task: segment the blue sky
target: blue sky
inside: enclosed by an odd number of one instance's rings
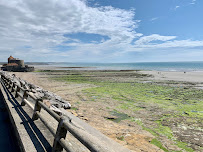
[[[21,0],[0,0],[0,57],[0,61],[5,61],[9,55],[24,59],[25,61],[66,62],[141,62],[176,61],[202,61],[203,51],[203,1],[201,0],[37,0],[33,1]]]

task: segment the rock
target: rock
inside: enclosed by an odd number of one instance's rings
[[[62,106],[64,109],[70,109],[71,107],[72,106],[68,103],[63,103]]]
[[[54,111],[56,113],[61,116],[62,115],[62,111],[58,108],[53,105],[51,105],[50,109]]]
[[[88,118],[86,117],[81,118],[86,121],[88,121]]]
[[[46,90],[43,90],[43,89],[39,87],[34,85],[34,84],[29,83],[26,81],[19,78],[15,76],[15,74],[11,75],[13,76],[10,75],[6,72],[3,71],[0,73],[12,81],[16,84],[22,87],[27,90],[37,98],[45,99],[46,100],[50,100],[49,103],[50,105],[48,106],[52,106],[52,105],[57,108],[62,108],[66,109],[71,108],[71,104],[64,100],[59,96],[53,93]]]
[[[36,88],[36,91],[40,92],[44,89],[41,88]]]
[[[44,95],[47,99],[51,99],[53,95],[51,95],[53,94],[48,91],[44,91]]]
[[[44,97],[44,93],[36,92],[34,95],[38,98],[43,98]]]
[[[31,92],[36,93],[38,92],[34,89],[31,89]]]
[[[50,108],[51,106],[51,105],[49,101],[50,100],[43,100],[43,103]]]
[[[58,108],[62,108],[61,104],[57,102],[54,100],[50,100],[50,104],[53,105]]]
[[[80,117],[84,117],[85,116],[81,113],[78,113],[79,118]]]
[[[30,88],[31,89],[36,89],[36,86],[32,84],[28,84],[28,85]]]
[[[75,111],[71,111],[71,112],[74,116],[78,117],[78,115]]]
[[[57,100],[61,101],[63,99],[61,97],[56,95],[55,98]]]

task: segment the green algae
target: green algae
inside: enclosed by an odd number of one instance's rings
[[[197,117],[201,118],[203,117],[203,113],[193,112],[196,111],[202,111],[203,103],[202,98],[203,100],[203,91],[198,91],[198,92],[194,89],[189,89],[190,92],[186,92],[180,88],[167,87],[163,86],[157,86],[149,84],[147,84],[133,83],[133,85],[124,83],[111,83],[107,84],[103,83],[98,83],[100,87],[87,89],[85,91],[86,93],[90,92],[101,96],[107,95],[111,97],[116,100],[125,101],[120,107],[125,108],[134,106],[135,110],[137,110],[137,107],[131,103],[139,102],[150,103],[158,104],[157,105],[161,108],[166,109],[175,110],[180,112],[180,114],[187,113],[191,116],[193,117]],[[183,95],[186,95],[187,100],[183,99]],[[190,96],[188,95],[191,94]]]
[[[138,120],[134,120],[138,125],[142,126],[143,129],[149,132],[154,136],[157,137],[152,139],[151,144],[154,144],[155,145],[166,152],[170,152],[169,151],[168,149],[165,148],[159,140],[159,137],[162,136],[167,136],[169,140],[170,139],[173,140],[176,144],[174,145],[176,145],[183,150],[181,150],[181,151],[184,150],[188,152],[192,152],[195,151],[191,148],[187,147],[187,143],[186,143],[179,141],[175,138],[174,137],[172,131],[169,127],[165,126],[162,126],[160,122],[158,120],[159,127],[153,128],[149,128],[145,127],[145,126],[142,122],[141,120],[137,119]],[[170,151],[171,152],[180,152],[178,151]]]
[[[152,139],[151,143],[155,145],[166,152],[169,152],[162,144],[160,141],[155,138],[153,139]]]
[[[94,79],[91,75],[95,73],[89,73],[88,76],[83,74],[71,75],[64,75],[57,77],[52,77],[52,79],[59,81],[63,81],[73,83],[85,83],[92,84],[96,86],[88,89],[84,89],[83,92],[93,101],[106,97],[111,98],[115,100],[120,101],[115,111],[111,112],[111,114],[119,118],[114,121],[118,123],[122,120],[129,118],[128,114],[118,112],[120,109],[133,111],[135,112],[141,110],[146,107],[139,105],[156,105],[160,109],[175,112],[168,115],[160,117],[160,119],[155,121],[156,127],[151,128],[147,126],[140,120],[134,120],[132,117],[132,121],[134,121],[140,125],[147,131],[148,131],[156,137],[151,143],[157,146],[165,151],[169,151],[161,144],[162,143],[158,140],[159,136],[164,136],[171,140],[175,142],[177,146],[189,152],[193,151],[191,148],[187,147],[187,144],[176,139],[175,139],[170,126],[166,126],[161,123],[165,120],[169,123],[170,118],[178,118],[182,116],[187,117],[187,122],[197,123],[197,121],[201,121],[203,117],[203,90],[199,90],[191,88],[183,87],[172,86],[162,85],[154,83],[126,82],[112,82],[108,80],[102,80]]]
[[[71,109],[76,111],[77,110],[79,109],[76,107],[71,107]]]

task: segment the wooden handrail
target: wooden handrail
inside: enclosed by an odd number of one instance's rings
[[[73,150],[68,145],[67,141],[65,140],[67,131],[71,133],[74,137],[82,143],[85,147],[91,151],[96,152],[103,152],[110,151],[105,148],[107,147],[102,146],[98,140],[90,134],[88,133],[84,130],[79,127],[76,127],[69,118],[62,116],[60,116],[53,111],[47,106],[44,104],[42,99],[39,99],[32,94],[21,86],[17,84],[10,79],[5,76],[5,75],[0,73],[2,82],[7,89],[11,89],[12,90],[10,91],[15,93],[15,98],[21,97],[20,98],[22,99],[21,106],[24,106],[26,103],[33,111],[33,118],[32,116],[33,121],[38,119],[38,117],[47,128],[54,137],[54,141],[52,151],[61,151],[64,149],[68,151],[73,152]],[[49,125],[48,120],[46,120],[40,113],[42,107],[51,117],[53,117],[57,122],[58,120],[58,126],[56,131],[52,126]],[[32,98],[34,101],[34,107],[28,99],[28,97]],[[20,93],[22,90],[23,94]]]

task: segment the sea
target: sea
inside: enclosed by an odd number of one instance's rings
[[[42,67],[52,68],[60,70],[104,70],[143,70],[170,71],[203,71],[203,61],[196,61],[194,62],[147,62],[127,63],[80,63],[60,62],[55,62],[39,63],[36,65],[33,63],[35,66],[36,67]]]

